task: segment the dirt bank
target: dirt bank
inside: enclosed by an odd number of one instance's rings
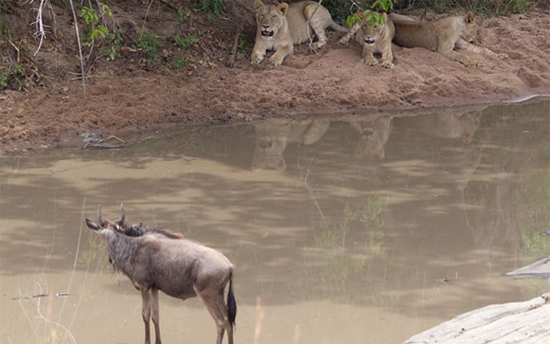
[[[50,75],[43,87],[35,87],[25,94],[7,90],[0,93],[0,152],[50,147],[69,142],[80,145],[79,134],[92,131],[106,135],[151,130],[182,125],[198,125],[244,121],[273,116],[287,116],[299,113],[346,113],[368,109],[396,110],[440,106],[509,101],[536,94],[550,94],[550,15],[542,13],[483,19],[484,36],[483,45],[498,53],[508,53],[508,59],[471,55],[485,63],[483,68],[467,68],[436,53],[421,49],[401,49],[394,52],[395,69],[388,70],[378,66],[368,67],[360,61],[360,48],[353,44],[348,47],[338,44],[339,33],[331,32],[329,44],[315,53],[302,46],[278,68],[274,69],[265,63],[256,68],[250,65],[246,50],[238,54],[236,68],[225,68],[223,58],[207,61],[197,57],[194,69],[174,69],[135,68],[130,64],[102,62],[97,66],[84,94],[80,81],[69,77],[57,81]],[[36,59],[52,70],[66,64],[74,70],[78,64],[75,56],[52,56],[46,48]],[[254,28],[247,27],[245,36],[249,41]],[[234,34],[229,30],[228,38]]]

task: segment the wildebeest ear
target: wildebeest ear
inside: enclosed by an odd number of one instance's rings
[[[286,16],[287,15],[289,6],[288,3],[279,3],[277,6],[277,8],[282,14]]]
[[[255,0],[254,3],[254,7],[255,11],[257,11],[262,8],[264,7],[264,3],[260,0]]]
[[[465,22],[469,24],[471,24],[475,22],[475,17],[474,15],[471,11],[467,13],[465,17]]]
[[[85,220],[88,227],[89,228],[95,230],[99,230],[100,228],[99,226],[87,218],[85,219],[87,220]]]

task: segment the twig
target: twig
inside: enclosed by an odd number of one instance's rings
[[[98,12],[101,17],[103,25],[106,27],[107,27],[107,22],[104,15],[103,11],[103,7],[102,3],[98,0],[96,0],[96,3],[98,8]]]
[[[88,40],[87,44],[89,48],[89,52],[87,58],[88,63],[87,64],[84,69],[84,74],[87,75],[91,67],[89,67],[90,62],[90,58],[93,54],[94,45],[95,43],[95,39],[93,36],[89,36],[88,39],[91,38],[91,42],[89,41]],[[95,27],[95,22],[91,20],[91,29],[92,33],[96,28]],[[91,11],[92,5],[91,0],[88,0],[88,7]],[[98,7],[98,12],[102,17],[102,12],[100,7]]]
[[[84,93],[86,96],[86,86],[84,66],[83,56],[82,51],[82,47],[79,33],[77,16],[74,7],[73,0],[69,0],[70,5],[73,16],[73,18],[75,25],[75,29],[79,53],[80,62],[82,78],[82,84]]]
[[[307,169],[305,175],[302,179],[302,181],[307,190],[319,213],[322,220],[323,224],[327,230],[329,227],[328,222],[325,217],[323,212],[314,194],[312,189],[308,183],[308,178],[310,171],[311,173],[311,168],[314,164],[313,162]],[[300,165],[299,168],[301,169]]]
[[[38,299],[37,302],[37,315],[38,313],[40,319],[46,324],[52,324],[64,330],[67,334],[68,335],[71,342],[76,344],[77,342],[74,336],[69,330],[69,329],[62,325],[61,323],[50,320],[49,320],[45,317],[40,309],[40,299]]]
[[[38,9],[38,11],[36,23],[38,27],[38,34],[40,37],[39,44],[33,56],[36,56],[42,45],[43,41],[45,37],[45,32],[42,18],[43,8],[43,7],[47,1],[48,0],[41,0]]]
[[[117,136],[112,135],[104,139],[100,140],[96,142],[89,142],[85,144],[82,148],[82,149],[86,149],[90,148],[95,149],[115,149],[122,148],[122,144],[127,143],[125,141],[117,137]],[[118,140],[121,144],[108,144],[104,142],[111,139],[115,139]]]
[[[354,13],[354,7],[356,7],[359,11],[363,12],[365,10],[354,0],[352,0],[352,2],[350,6],[350,13]]]
[[[176,11],[178,11],[178,8],[174,5],[166,0],[161,0],[159,1],[166,5],[172,9]]]
[[[149,4],[145,15],[143,21],[142,28],[140,33],[139,40],[141,40],[142,39],[145,26],[145,24],[147,20],[149,13],[153,3],[153,0],[151,0]]]
[[[17,52],[17,55],[16,62],[19,63],[20,52],[17,46],[10,40],[7,41],[14,47],[14,48]]]
[[[244,25],[244,21],[242,21],[238,30],[234,37],[234,40],[233,45],[226,64],[229,67],[235,67],[236,62],[235,60],[239,42],[239,39],[243,29]]]

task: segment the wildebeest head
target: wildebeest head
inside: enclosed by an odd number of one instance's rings
[[[111,221],[102,218],[101,211],[101,204],[98,209],[98,225],[87,218],[86,219],[86,225],[100,235],[106,235],[109,233],[114,233],[121,234],[127,237],[141,237],[148,233],[154,233],[161,234],[170,239],[179,239],[183,238],[183,235],[179,233],[174,233],[166,229],[156,227],[152,228],[148,228],[143,227],[143,223],[130,225],[124,225],[125,217],[124,207],[122,203],[121,208],[121,218],[115,221]]]
[[[115,221],[111,221],[102,218],[101,209],[101,205],[99,206],[98,211],[98,225],[87,218],[86,219],[86,223],[89,228],[98,232],[100,234],[105,232],[103,231],[113,231],[121,233],[125,232],[124,224],[125,218],[124,207],[122,203],[121,208],[121,218]]]

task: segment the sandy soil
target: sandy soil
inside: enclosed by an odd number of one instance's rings
[[[7,91],[0,93],[0,153],[67,145],[82,145],[80,134],[92,132],[107,136],[188,125],[204,125],[255,120],[267,117],[292,116],[302,113],[340,114],[368,110],[403,110],[416,108],[511,101],[538,94],[550,94],[550,15],[542,13],[483,19],[484,37],[482,45],[498,53],[507,53],[510,57],[504,60],[471,54],[475,58],[484,62],[485,66],[478,68],[467,68],[436,53],[421,49],[396,49],[394,56],[395,69],[389,70],[376,66],[365,66],[360,59],[360,47],[356,45],[344,46],[337,43],[341,33],[330,32],[330,43],[319,51],[311,52],[303,45],[276,70],[265,63],[257,67],[251,66],[247,54],[239,53],[236,68],[225,68],[222,62],[210,62],[197,73],[180,70],[158,72],[131,68],[116,68],[105,61],[90,80],[85,95],[78,79],[49,83],[47,87],[37,87],[26,93]],[[74,57],[68,64],[74,65]]]

